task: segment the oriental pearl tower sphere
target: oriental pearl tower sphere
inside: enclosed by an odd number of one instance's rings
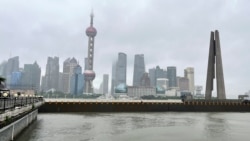
[[[93,26],[93,18],[94,16],[92,11],[90,17],[91,18],[90,22],[90,26],[86,29],[86,34],[88,37],[88,55],[87,70],[84,71],[85,87],[85,93],[93,93],[93,85],[92,83],[95,77],[95,72],[93,70],[94,54],[94,40],[97,33],[97,31]]]

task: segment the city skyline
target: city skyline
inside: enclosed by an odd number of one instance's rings
[[[0,18],[3,19],[0,28],[1,31],[0,48],[7,53],[0,56],[0,61],[6,60],[12,56],[20,56],[20,67],[24,64],[30,64],[36,61],[41,66],[43,76],[45,72],[46,58],[49,56],[56,56],[60,57],[60,64],[67,58],[73,56],[77,58],[81,66],[84,66],[84,59],[87,53],[87,38],[84,33],[85,28],[89,25],[89,13],[92,7],[94,7],[95,19],[95,25],[99,32],[96,40],[95,49],[95,62],[94,66],[96,73],[100,75],[95,79],[95,87],[98,87],[102,79],[102,74],[111,74],[112,63],[115,59],[118,52],[123,52],[127,54],[128,61],[127,71],[129,75],[127,79],[128,84],[132,84],[133,77],[133,56],[136,54],[144,54],[145,58],[146,70],[158,65],[165,69],[168,66],[176,66],[178,75],[182,74],[185,68],[190,66],[195,68],[195,83],[199,85],[205,86],[209,42],[208,40],[210,31],[218,29],[220,32],[220,36],[222,47],[222,51],[225,82],[227,96],[236,98],[238,94],[243,93],[249,90],[247,83],[249,69],[248,64],[249,56],[247,55],[249,42],[248,39],[250,32],[248,26],[250,21],[247,17],[249,1],[233,1],[195,1],[191,2],[179,1],[175,2],[169,1],[128,1],[124,2],[108,1],[98,1],[70,2],[70,5],[66,2],[31,2],[27,5],[21,1],[16,1],[16,4],[8,1],[1,1],[1,6]],[[237,69],[237,73],[235,73],[236,68],[245,68],[243,69]]]

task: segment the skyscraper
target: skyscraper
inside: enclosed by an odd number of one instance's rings
[[[46,91],[53,88],[57,90],[58,90],[59,86],[58,88],[59,80],[59,58],[57,57],[51,58],[53,57],[48,57],[46,66],[45,79],[45,91]]]
[[[208,60],[207,78],[206,85],[205,99],[211,99],[212,95],[213,87],[213,80],[216,76],[217,84],[217,98],[220,99],[226,99],[225,87],[224,82],[223,68],[222,64],[222,60],[220,44],[219,33],[217,29],[215,32],[211,32],[210,43],[209,55]]]
[[[116,87],[121,84],[124,85],[128,84],[126,83],[126,79],[127,63],[127,55],[124,53],[120,53],[122,52],[118,53],[118,60],[113,64],[112,69],[112,76],[111,93],[114,94],[114,91],[115,87]]]
[[[116,65],[116,85],[123,84],[127,84],[126,80],[127,70],[127,55],[124,53],[119,53],[118,55],[118,59]]]
[[[62,84],[63,88],[62,86],[62,91],[65,93],[70,93],[70,81],[71,83],[70,77],[73,75],[75,67],[78,66],[77,60],[73,57],[74,58],[69,58],[64,61],[63,66]]]
[[[193,95],[195,90],[194,77],[194,68],[190,67],[189,67],[184,70],[184,74],[185,78],[187,78],[189,82],[189,90]]]
[[[22,83],[23,89],[28,89],[38,91],[40,90],[40,85],[41,73],[41,69],[39,65],[38,66],[37,62],[32,63],[34,64],[24,64],[23,76],[22,80],[23,79]]]
[[[157,85],[156,81],[158,80],[156,79],[163,78],[167,78],[167,71],[162,69],[158,66],[156,66],[156,68],[149,69],[150,84],[150,86],[155,87]]]
[[[176,67],[172,66],[168,67],[167,68],[167,77],[169,81],[169,87],[171,88],[172,87],[176,87],[177,86],[176,75]]]
[[[6,68],[6,73],[5,74],[6,76],[4,77],[8,77],[7,76],[12,74],[12,72],[18,72],[19,70],[19,58],[17,55],[16,57],[10,58],[8,60]]]
[[[136,54],[135,56],[134,63],[134,67],[133,82],[133,86],[140,86],[142,77],[145,72],[145,68],[144,55],[142,54]]]
[[[111,95],[112,95],[116,92],[114,91],[116,80],[116,62],[113,62],[112,67],[112,72],[111,85]]]
[[[72,73],[70,79],[71,77],[70,81],[71,79],[70,86],[70,93],[74,95],[79,95],[83,94],[84,81],[84,77],[82,73],[82,67],[80,65],[76,65],[78,66],[75,66]]]
[[[156,81],[155,72],[155,68],[153,68],[149,69],[150,86],[152,87],[155,87],[156,85]]]
[[[189,91],[189,79],[185,77],[177,77],[178,81],[178,85],[179,89],[181,92],[185,92]]]
[[[86,30],[86,34],[88,37],[88,60],[87,58],[88,62],[87,67],[88,69],[84,71],[85,87],[85,92],[88,93],[93,93],[93,84],[92,84],[95,77],[95,72],[93,71],[94,55],[94,43],[95,37],[97,33],[97,31],[93,26],[93,16],[94,18],[93,11],[90,16],[91,20],[90,21],[90,28],[89,26]],[[85,65],[86,67],[86,64]]]
[[[150,85],[150,81],[149,74],[146,72],[145,71],[142,77],[141,76],[140,85],[138,86],[142,86],[149,87]]]
[[[7,65],[7,61],[3,61],[0,65],[0,76],[6,77],[6,71]]]
[[[109,75],[108,74],[104,74],[103,77],[103,82],[102,83],[103,87],[102,85],[103,92],[104,94],[108,94],[109,78]]]
[[[7,86],[8,88],[13,90],[16,89],[24,89],[22,82],[23,84],[23,74],[25,74],[21,71],[16,71],[12,72],[9,76],[8,74],[7,81],[8,79],[7,84]]]

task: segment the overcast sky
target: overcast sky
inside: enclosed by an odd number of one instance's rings
[[[206,79],[210,33],[218,28],[220,35],[225,83],[227,97],[232,98],[249,90],[250,68],[250,57],[249,53],[250,37],[250,0],[158,0],[0,0],[0,62],[14,56],[19,56],[21,65],[32,63],[36,60],[41,67],[43,75],[45,72],[45,68],[48,56],[56,56],[60,57],[60,70],[62,70],[62,62],[69,57],[74,57],[79,61],[81,66],[84,66],[84,59],[87,55],[87,38],[85,31],[90,22],[90,14],[92,7],[94,10],[94,26],[98,31],[95,41],[95,47],[94,70],[97,76],[94,82],[94,87],[99,87],[103,74],[107,73],[111,75],[112,62],[117,58],[119,52],[123,52],[127,54],[127,63],[128,67],[127,74],[128,85],[132,84],[134,54],[144,54],[146,67],[147,70],[158,65],[165,70],[167,66],[177,66],[177,76],[182,76],[186,67],[195,67],[195,85],[202,85],[204,93]]]

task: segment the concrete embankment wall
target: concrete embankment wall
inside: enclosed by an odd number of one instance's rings
[[[158,103],[150,102],[46,102],[44,105],[39,108],[39,112],[157,112],[166,111],[187,112],[250,112],[250,104],[246,104],[238,102],[196,102],[174,103],[166,103],[156,102]]]
[[[29,126],[29,124],[37,118],[38,111],[37,109],[29,113],[20,119],[14,122],[9,125],[4,127],[1,129],[0,130],[0,141],[9,141],[14,139],[22,130],[28,126]]]

